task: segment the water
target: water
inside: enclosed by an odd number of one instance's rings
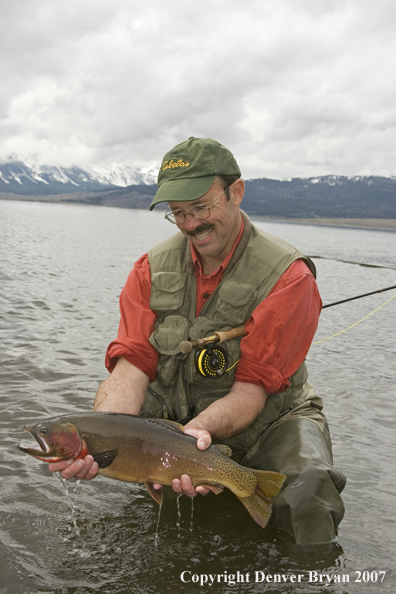
[[[0,380],[0,594],[110,594],[186,592],[283,592],[392,593],[396,592],[395,558],[395,406],[395,325],[396,299],[346,333],[312,347],[308,359],[311,381],[324,399],[332,433],[336,466],[348,476],[343,498],[347,509],[335,546],[299,548],[284,534],[256,526],[232,493],[195,498],[192,516],[191,502],[167,489],[158,527],[158,507],[142,487],[104,479],[80,483],[75,493],[73,481],[68,487],[69,495],[45,465],[21,453],[15,446],[26,438],[22,425],[59,413],[90,410],[97,387],[107,374],[103,364],[105,350],[118,326],[118,296],[135,259],[175,230],[163,220],[163,213],[95,207],[0,201],[0,349],[1,357]],[[260,221],[256,224],[296,245],[305,253],[334,259],[315,259],[324,304],[396,284],[396,270],[363,267],[336,261],[345,260],[396,266],[396,234],[391,232],[332,228]],[[324,310],[315,341],[325,338],[357,322],[392,296],[392,291]],[[309,571],[349,577],[349,584],[309,582]],[[278,574],[289,581],[281,585],[260,580],[266,575]],[[290,581],[291,574],[302,575],[300,583]],[[200,585],[211,574],[217,582]]]

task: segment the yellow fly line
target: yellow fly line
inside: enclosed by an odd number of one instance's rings
[[[380,306],[376,309],[357,322],[353,324],[347,328],[327,338],[314,343],[313,342],[311,346],[319,344],[337,336],[343,333],[352,328],[363,321],[376,312],[396,297],[396,294],[393,296]]]

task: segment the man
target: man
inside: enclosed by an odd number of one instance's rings
[[[189,138],[165,155],[158,177],[159,188],[150,208],[161,202],[168,202],[169,208],[165,216],[181,232],[155,247],[135,264],[120,297],[121,319],[117,338],[109,345],[105,363],[111,374],[98,389],[93,409],[172,419],[183,423],[187,434],[196,437],[198,449],[205,450],[214,440],[231,446],[233,459],[245,466],[284,473],[287,477],[284,487],[273,503],[273,511],[269,525],[286,531],[300,544],[329,542],[335,539],[337,526],[343,516],[343,505],[339,494],[345,485],[345,477],[333,468],[330,437],[321,401],[307,381],[305,358],[316,330],[322,303],[316,286],[314,263],[287,243],[255,228],[240,208],[244,193],[244,185],[238,165],[229,150],[211,139]],[[245,325],[245,336],[228,340],[217,349],[180,354],[180,342],[205,337]],[[52,471],[61,470],[64,478],[93,478],[97,473],[97,465],[89,455],[84,460],[49,465]],[[204,486],[194,488],[189,477],[184,475],[172,483],[174,491],[192,496],[209,492]]]

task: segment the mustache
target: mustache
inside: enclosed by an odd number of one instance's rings
[[[199,225],[198,227],[193,230],[189,231],[187,230],[185,231],[186,235],[190,236],[192,237],[205,231],[213,228],[213,225],[206,223]]]

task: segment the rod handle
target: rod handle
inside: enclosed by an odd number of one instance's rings
[[[181,353],[186,354],[190,353],[193,349],[198,347],[202,347],[206,344],[211,343],[220,343],[230,339],[246,335],[245,327],[244,325],[225,331],[216,332],[214,335],[207,337],[203,338],[199,338],[195,340],[191,341],[182,341],[179,345],[179,349]]]

